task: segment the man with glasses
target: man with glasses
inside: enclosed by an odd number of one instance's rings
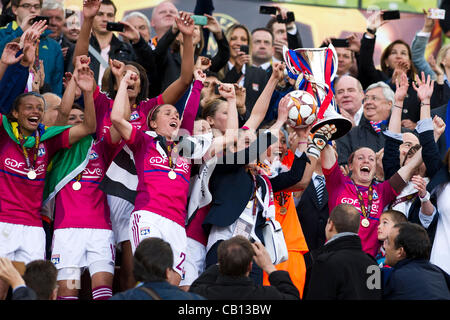
[[[367,147],[378,153],[384,146],[385,138],[382,132],[387,129],[389,119],[394,102],[394,93],[390,87],[384,82],[378,82],[369,86],[366,90],[363,101],[363,114],[358,125],[352,128],[352,130],[344,136],[336,141],[338,156],[338,164],[344,169],[347,164],[348,159],[351,153],[362,147]]]
[[[61,47],[58,42],[48,36],[51,34],[51,30],[46,30],[41,36],[39,44],[38,59],[43,61],[45,76],[45,83],[51,87],[51,91],[60,96],[62,96],[62,80],[64,72],[64,61]],[[0,54],[2,53],[6,44],[21,36],[33,23],[33,19],[37,16],[41,15],[42,0],[12,0],[12,12],[16,15],[16,19],[3,28],[0,29]]]

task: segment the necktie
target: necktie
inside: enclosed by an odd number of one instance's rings
[[[316,192],[319,205],[322,205],[324,192],[325,186],[325,180],[323,176],[316,175],[316,179],[318,183],[316,187]]]

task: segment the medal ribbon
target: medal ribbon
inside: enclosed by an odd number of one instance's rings
[[[369,215],[372,209],[373,193],[373,183],[370,184],[368,191],[368,207],[365,206],[362,194],[352,179],[352,182],[355,187],[359,203],[360,203],[361,210],[364,217],[364,218],[368,218]]]
[[[400,203],[408,201],[416,197],[418,193],[419,192],[415,192],[415,193],[405,196],[402,197],[394,201],[390,206],[390,208],[391,208],[395,206]]]
[[[33,157],[33,163],[30,162],[28,151],[26,149],[24,145],[25,144],[25,140],[21,132],[19,130],[19,141],[21,146],[22,152],[25,158],[27,166],[29,170],[34,170],[35,165],[36,163],[38,151],[38,147],[40,142],[40,135],[37,129],[36,131],[35,144],[34,148]]]

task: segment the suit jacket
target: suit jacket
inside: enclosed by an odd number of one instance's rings
[[[266,71],[258,67],[247,65],[246,64],[246,68],[244,82],[244,86],[246,90],[246,110],[245,119],[248,119],[255,104],[259,96],[264,89],[270,76],[266,72]],[[225,67],[225,76],[222,82],[227,83],[237,83],[242,75],[242,71],[238,73],[234,67],[230,71],[228,68],[228,64]]]
[[[24,286],[20,287],[15,290],[14,291],[12,295],[12,300],[37,300],[37,296],[33,289],[27,286]]]
[[[347,134],[340,138],[336,140],[337,149],[338,153],[338,161],[339,165],[347,164],[349,155],[356,150],[361,147],[368,147],[377,152],[384,147],[385,143],[385,135],[381,133],[377,134],[371,125],[369,121],[363,115],[358,126],[353,127]],[[382,131],[386,130],[386,125],[382,124]]]
[[[328,193],[325,187],[324,190],[322,205],[318,203],[317,193],[312,179],[310,183],[303,193],[301,199],[296,207],[298,216],[309,250],[311,251],[323,246],[326,240],[325,229],[329,215],[328,200]]]
[[[166,281],[156,282],[146,282],[141,286],[153,289],[158,296],[160,296],[161,300],[204,300],[204,298],[194,293],[186,292],[177,287],[170,284]],[[109,300],[153,300],[151,296],[139,287],[134,288],[130,289],[123,292],[120,292],[111,297]]]
[[[375,260],[369,255],[362,251],[361,241],[358,235],[344,235],[326,244],[318,253],[314,260],[314,264],[307,272],[304,297],[308,300],[381,300],[381,289],[368,289],[367,282],[370,273],[368,273],[369,267],[378,268]]]
[[[203,272],[191,285],[189,291],[199,294],[209,300],[299,300],[299,293],[289,276],[288,272],[284,271],[274,271],[269,276],[270,286],[265,286],[257,285],[248,277],[243,276],[239,277],[232,277],[220,274],[219,270],[217,265],[213,265]]]
[[[389,274],[389,278],[386,280],[386,284],[383,290],[383,299],[388,300],[450,300],[450,276],[444,271],[427,260],[405,259],[397,263]]]

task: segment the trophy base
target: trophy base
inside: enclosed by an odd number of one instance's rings
[[[312,134],[313,133],[325,125],[329,124],[334,124],[337,130],[336,131],[331,137],[329,140],[335,140],[343,136],[349,132],[352,128],[352,122],[344,117],[339,115],[336,115],[336,116],[324,118],[325,119],[320,119],[315,123],[311,129]]]

